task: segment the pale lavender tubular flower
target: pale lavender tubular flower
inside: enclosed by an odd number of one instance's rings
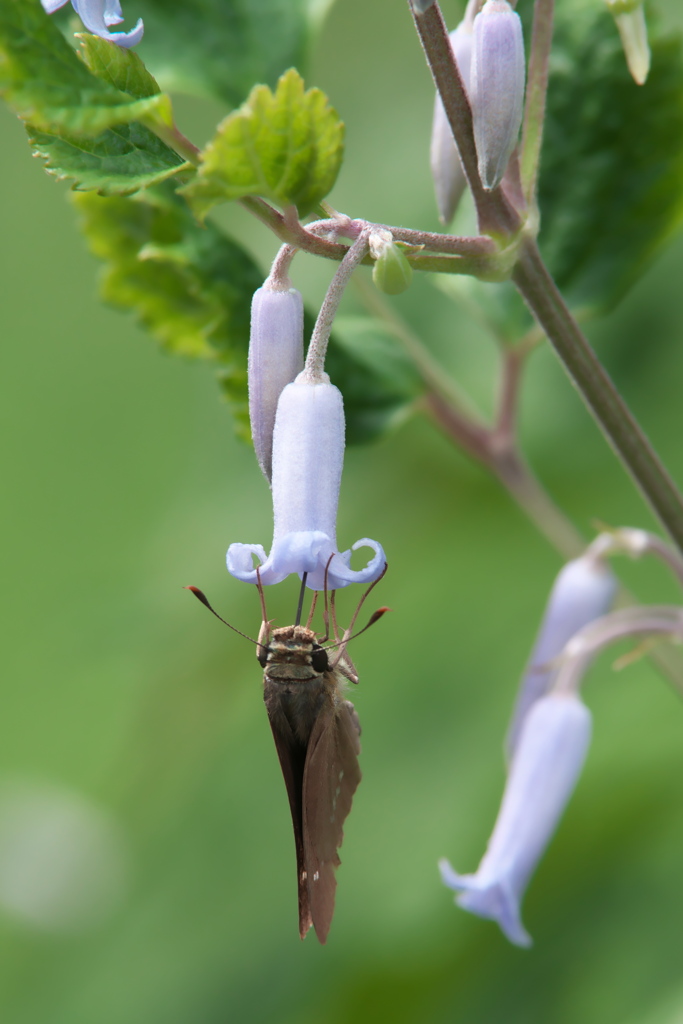
[[[113,42],[121,47],[128,48],[138,44],[142,38],[144,30],[143,21],[139,19],[134,29],[126,33],[109,31],[110,26],[120,24],[124,19],[119,0],[71,0],[74,9],[89,32]],[[69,0],[41,0],[42,5],[47,14],[51,14],[66,4]]]
[[[475,875],[459,875],[445,859],[439,865],[444,884],[462,894],[455,900],[459,906],[485,918],[495,920],[510,942],[520,946],[531,946],[531,940],[522,923],[520,904],[528,882],[553,834],[583,767],[591,735],[591,715],[576,695],[553,693],[536,702],[524,722],[495,826],[485,854]]]
[[[344,587],[352,583],[368,583],[378,578],[384,569],[385,557],[382,546],[367,538],[360,540],[349,550],[338,553],[336,537],[336,518],[343,463],[345,426],[342,395],[327,379],[311,383],[304,373],[282,390],[278,404],[273,438],[272,485],[274,516],[274,533],[272,546],[268,558],[262,545],[232,543],[227,554],[227,566],[230,573],[244,582],[270,584],[279,583],[292,573],[307,574],[307,585],[316,591],[325,588],[325,572],[328,565],[327,586],[329,590]],[[374,549],[374,556],[364,570],[355,571],[350,568],[351,551],[366,546]],[[260,561],[258,577],[252,560],[254,554]]]
[[[435,101],[430,151],[430,163],[440,220],[445,225],[451,221],[467,183],[451,128],[438,92]],[[472,49],[472,27],[465,18],[449,36],[454,56],[465,90],[469,92]]]
[[[303,300],[299,291],[290,287],[278,287],[269,279],[253,295],[251,310],[251,327],[248,362],[249,408],[252,436],[257,460],[267,480],[271,480],[273,434],[278,400],[284,387],[295,379],[303,367]]]
[[[580,629],[607,613],[611,607],[618,585],[615,576],[603,561],[589,553],[566,564],[559,573],[552,588],[533,650],[521,682],[506,740],[508,759],[514,754],[525,717],[534,703],[548,692],[557,672],[557,660],[565,646]]]
[[[472,65],[470,79],[470,97],[480,178],[485,189],[490,190],[496,187],[504,176],[508,162],[517,142],[522,121],[525,77],[524,43],[520,18],[506,0],[488,0],[474,21]]]

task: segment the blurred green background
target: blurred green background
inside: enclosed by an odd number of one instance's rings
[[[2,354],[2,699],[0,717],[0,1019],[8,1024],[282,1024],[392,1022],[672,1024],[683,1020],[683,713],[681,698],[642,661],[615,675],[604,658],[584,689],[595,716],[595,739],[577,792],[527,895],[523,917],[536,942],[531,952],[511,948],[494,927],[454,908],[435,863],[444,854],[462,871],[475,869],[495,817],[504,779],[501,743],[518,679],[559,561],[498,486],[423,420],[411,419],[378,445],[348,451],[338,524],[342,546],[369,535],[385,546],[391,568],[375,599],[394,611],[353,646],[362,682],[353,695],[363,725],[362,782],[347,823],[335,918],[327,948],[297,938],[294,852],[286,796],[261,699],[260,673],[251,645],[225,630],[180,588],[200,584],[226,618],[249,634],[259,629],[257,594],[226,575],[223,556],[230,541],[270,543],[269,495],[251,452],[237,440],[209,368],[165,357],[128,317],[98,304],[96,261],[85,252],[64,187],[49,179],[29,154],[20,124],[2,109],[0,226]],[[432,99],[430,83],[405,3],[349,0],[331,9],[307,82],[323,87],[348,124],[348,160],[330,201],[350,215],[437,229],[427,157]],[[590,327],[590,336],[676,478],[683,482],[681,395],[683,388],[683,242],[676,242],[612,316]],[[553,495],[585,532],[594,520],[650,527],[653,522],[548,351],[535,356],[524,390],[522,435],[533,464]],[[421,279],[395,304],[485,404],[491,392],[489,343],[429,281]],[[622,574],[646,600],[676,600],[676,590],[660,567],[626,565]],[[221,215],[266,268],[276,246],[267,231],[235,209]],[[302,255],[294,279],[312,305],[320,303],[332,268]],[[179,119],[196,142],[208,137],[221,109],[182,100]],[[270,611],[281,625],[292,620],[297,590],[293,581],[268,592]],[[683,24],[678,3],[668,0],[663,16]],[[455,23],[457,3],[443,10]]]

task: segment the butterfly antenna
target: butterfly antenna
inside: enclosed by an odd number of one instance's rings
[[[198,588],[194,586],[187,586],[183,588],[192,592],[197,599],[210,610],[213,615],[232,630],[256,645],[261,646],[258,642],[241,631],[228,622],[219,615],[212,606],[204,593]]]
[[[339,646],[339,650],[338,655],[334,661],[334,665],[338,664],[344,654],[346,647],[350,640],[354,639],[369,628],[383,616],[390,609],[386,607],[377,610],[371,617],[366,626],[354,634],[352,631],[360,611],[368,596],[385,575],[389,564],[385,562],[382,573],[373,581],[362,596],[358,604],[347,628],[341,640],[334,643],[331,647]]]
[[[387,607],[381,607],[374,612],[365,626],[355,633],[349,636],[345,634],[341,641],[331,644],[325,649],[329,650],[339,646],[340,650],[331,667],[335,667],[343,656],[348,643],[362,634],[378,621],[383,615],[392,610]]]
[[[299,626],[300,624],[304,601],[307,577],[308,573],[304,572],[301,579],[301,584],[297,609],[294,626]]]
[[[382,573],[370,585],[362,596],[353,614],[348,626],[342,639],[342,643],[348,642],[351,637],[351,634],[360,611],[365,601],[374,588],[383,578],[386,573],[389,564],[386,561]]]

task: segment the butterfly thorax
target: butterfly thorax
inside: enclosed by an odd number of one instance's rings
[[[274,630],[268,642],[268,653],[264,671],[264,697],[273,726],[300,743],[306,744],[312,728],[322,708],[331,699],[330,684],[334,685],[330,672],[316,670],[312,663],[313,650],[319,648],[315,632],[302,626],[290,626]]]

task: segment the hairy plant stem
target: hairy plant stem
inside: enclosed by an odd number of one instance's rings
[[[520,249],[519,260],[512,278],[538,322],[542,327],[571,379],[617,454],[678,548],[683,552],[683,499],[662,463],[567,308],[550,274],[544,264],[534,240],[526,238]]]
[[[368,250],[368,239],[369,231],[363,231],[360,236],[347,251],[331,282],[319,312],[314,328],[301,377],[312,383],[318,383],[329,380],[324,369],[326,351],[333,322],[346,287],[354,271],[362,262]]]
[[[462,237],[421,231],[394,226],[340,218],[339,234],[346,234],[344,223],[359,231],[367,227],[389,231],[394,239],[419,247],[423,247],[426,251],[405,254],[414,269],[433,272],[472,274],[479,276],[492,271],[499,249],[495,241],[488,236]],[[308,225],[303,225],[294,217],[283,215],[264,200],[254,196],[247,196],[239,200],[240,204],[269,228],[281,240],[311,254],[341,262],[348,251],[348,246],[310,231]],[[373,265],[374,259],[368,253],[363,260],[364,265]]]
[[[199,166],[201,159],[201,152],[175,125],[169,126],[155,122],[148,121],[147,125],[159,138],[180,155],[184,157],[186,161],[195,167]]]
[[[530,53],[520,160],[520,172],[524,195],[530,207],[534,208],[545,115],[549,61],[553,30],[554,0],[536,0]]]

